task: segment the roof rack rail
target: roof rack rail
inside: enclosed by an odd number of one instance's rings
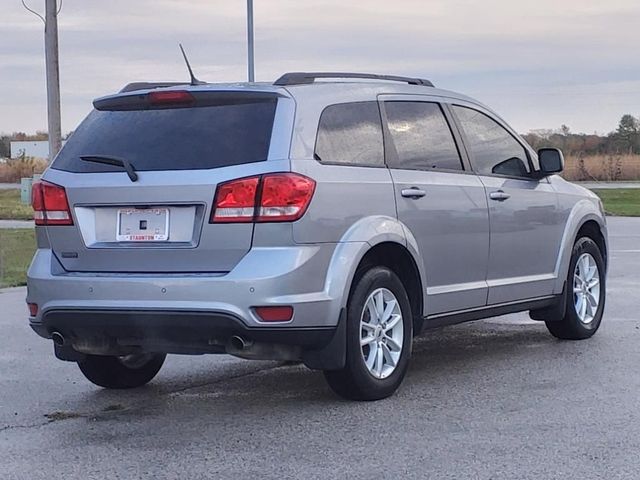
[[[290,72],[284,74],[273,83],[277,86],[301,85],[314,83],[316,79],[323,78],[332,78],[367,79],[389,81],[393,81],[423,86],[434,87],[433,83],[429,80],[418,78],[389,75],[384,75],[361,73],[339,72]]]
[[[121,89],[119,93],[123,93],[132,91],[148,89],[153,89],[167,87],[183,85],[188,86],[190,83],[180,82],[134,82],[126,85]]]

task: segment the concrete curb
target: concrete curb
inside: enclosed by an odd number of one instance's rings
[[[31,229],[35,227],[34,222],[30,220],[0,220],[0,229]]]

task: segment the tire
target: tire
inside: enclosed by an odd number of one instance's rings
[[[547,320],[545,323],[550,333],[557,338],[565,340],[580,340],[589,338],[594,335],[600,326],[605,306],[606,292],[606,280],[604,260],[597,244],[591,238],[583,237],[577,240],[573,248],[566,284],[566,306],[563,318],[558,321]],[[591,272],[593,264],[597,269],[588,283],[574,277],[581,278],[586,270]],[[585,263],[577,267],[579,262],[589,262],[590,268],[585,268]],[[597,306],[593,304],[597,298]],[[597,285],[593,280],[597,278]],[[594,286],[589,288],[589,284]]]
[[[161,368],[166,358],[166,354],[141,354],[122,357],[110,356],[86,355],[85,359],[77,364],[87,379],[96,385],[109,389],[125,389],[136,388],[145,385],[154,378]]]
[[[347,399],[368,401],[386,398],[393,394],[402,382],[408,368],[412,345],[412,313],[407,293],[400,279],[389,268],[377,266],[357,274],[355,283],[352,287],[347,307],[346,360],[344,369],[323,372],[328,383],[335,393]],[[389,311],[390,315],[379,320],[375,311],[380,304]],[[370,342],[361,346],[361,340]],[[361,326],[361,320],[367,324]],[[392,300],[396,302],[394,308]],[[399,313],[401,318],[396,318]]]

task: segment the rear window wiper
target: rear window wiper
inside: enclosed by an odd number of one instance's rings
[[[132,164],[128,160],[121,158],[111,156],[99,155],[81,155],[80,159],[84,161],[103,164],[117,166],[124,168],[129,177],[132,182],[136,182],[138,180],[138,176]]]

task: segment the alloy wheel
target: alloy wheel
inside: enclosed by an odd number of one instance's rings
[[[583,324],[588,325],[593,321],[597,312],[600,300],[600,279],[599,270],[595,260],[591,254],[587,253],[583,253],[579,258],[574,269],[573,292],[574,300],[574,308],[579,319]]]
[[[360,323],[360,339],[361,353],[369,373],[380,380],[386,378],[394,372],[402,353],[404,329],[402,313],[398,300],[392,292],[385,288],[378,288],[369,295],[362,311]]]

